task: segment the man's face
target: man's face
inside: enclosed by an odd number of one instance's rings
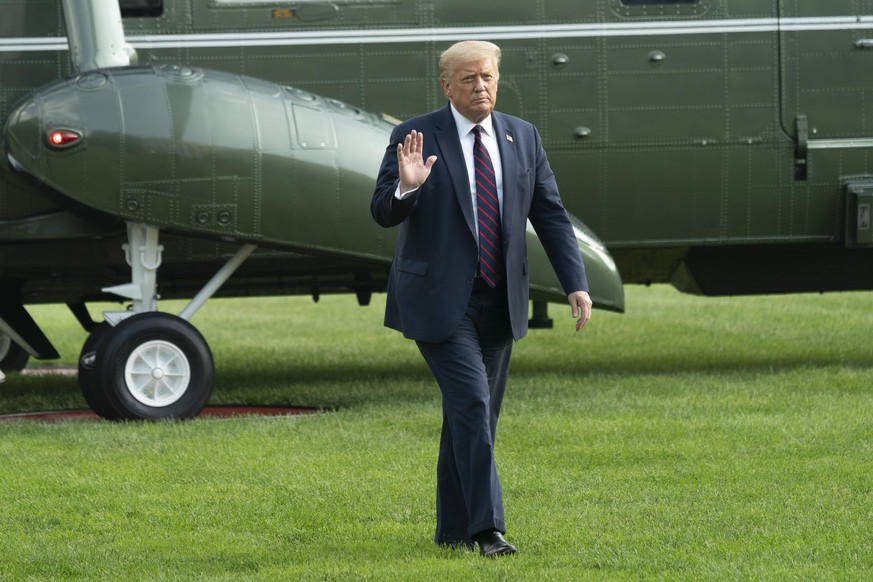
[[[463,64],[456,69],[450,79],[441,81],[446,96],[460,113],[475,123],[479,123],[488,116],[495,107],[497,94],[499,73],[492,59],[484,59]]]

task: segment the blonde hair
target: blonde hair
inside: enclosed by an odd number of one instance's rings
[[[441,55],[439,62],[439,77],[441,81],[449,81],[458,66],[468,63],[485,59],[492,59],[498,77],[501,54],[501,50],[496,44],[486,41],[469,40],[457,42],[444,51]]]

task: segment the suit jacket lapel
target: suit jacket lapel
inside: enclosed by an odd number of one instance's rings
[[[476,237],[471,195],[471,187],[466,169],[466,164],[458,136],[457,128],[448,103],[443,110],[443,115],[436,128],[433,136],[440,151],[442,159],[438,161],[449,175],[456,197],[472,235]],[[428,136],[424,135],[426,141]]]
[[[505,240],[509,240],[515,224],[513,220],[516,201],[518,177],[518,161],[514,135],[510,127],[498,112],[492,112],[492,120],[495,136],[500,154],[503,178],[503,199],[502,220],[503,236]]]

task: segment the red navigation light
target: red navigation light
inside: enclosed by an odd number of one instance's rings
[[[82,138],[81,132],[69,129],[53,129],[48,134],[48,141],[49,145],[57,149],[63,149],[71,147],[80,142]]]

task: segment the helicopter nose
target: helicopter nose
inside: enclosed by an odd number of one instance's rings
[[[8,119],[3,133],[6,144],[7,154],[14,166],[19,168],[23,165],[29,167],[38,160],[40,152],[40,108],[34,99],[29,99],[23,103],[19,105],[15,111]]]
[[[4,132],[6,144],[6,154],[11,163],[19,169],[26,168],[28,172],[35,175],[45,168],[47,157],[57,154],[70,155],[77,149],[83,149],[86,136],[82,122],[76,110],[76,99],[71,99],[69,91],[50,90],[32,94],[18,103],[9,117]]]

